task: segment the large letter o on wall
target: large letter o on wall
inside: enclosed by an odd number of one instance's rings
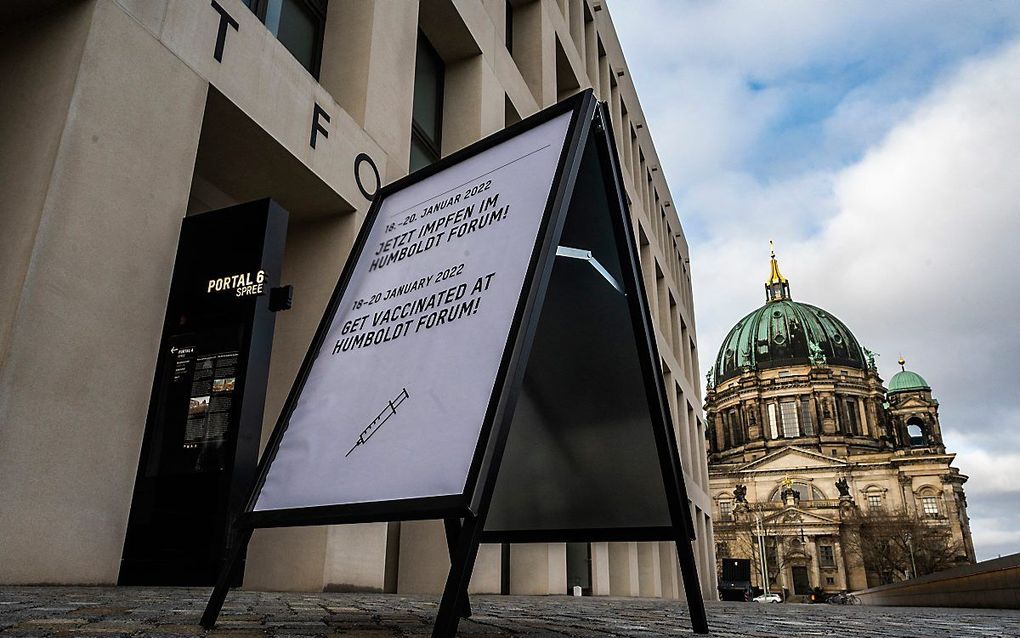
[[[381,181],[378,169],[372,159],[365,153],[359,153],[354,160],[354,175],[356,183],[360,191],[366,199],[371,200],[381,185]],[[370,192],[366,187],[363,178],[363,173],[362,166],[366,164],[371,169],[371,173],[374,178],[374,185]]]

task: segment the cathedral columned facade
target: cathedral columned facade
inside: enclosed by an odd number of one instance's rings
[[[843,322],[824,309],[792,299],[788,280],[781,273],[773,252],[766,288],[766,303],[737,322],[725,337],[707,380],[706,410],[708,423],[710,491],[716,510],[714,529],[719,567],[729,560],[750,567],[750,588],[784,592],[788,600],[806,599],[811,593],[857,590],[975,560],[963,486],[968,478],[952,465],[955,455],[946,452],[939,422],[938,403],[924,378],[906,369],[904,360],[886,388],[878,372],[874,354],[863,346]],[[723,583],[723,587],[742,587],[741,583]]]

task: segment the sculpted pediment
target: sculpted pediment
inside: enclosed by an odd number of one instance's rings
[[[780,470],[795,470],[821,467],[839,469],[845,468],[849,463],[840,459],[829,457],[814,451],[792,446],[772,453],[748,463],[738,469],[737,472],[762,472]]]
[[[839,524],[840,521],[836,518],[831,518],[812,513],[797,507],[789,507],[766,516],[764,520],[775,525],[788,524]]]
[[[926,410],[930,407],[930,403],[920,398],[911,396],[905,399],[901,402],[892,407],[896,411],[912,409],[917,410]]]

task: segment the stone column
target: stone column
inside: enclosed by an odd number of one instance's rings
[[[609,543],[592,543],[592,596],[609,596]]]
[[[903,506],[906,511],[917,516],[918,512],[917,503],[913,491],[913,478],[902,474],[898,476],[898,480],[900,487]]]
[[[418,0],[395,2],[379,0],[360,0],[356,2],[337,2],[330,4],[325,29],[319,82],[333,97],[372,137],[388,155],[387,165],[390,180],[406,173],[408,168],[413,84],[418,27]]]
[[[849,562],[843,552],[841,539],[838,538],[834,540],[834,552],[836,565],[838,566],[837,580],[837,586],[841,589],[857,589],[857,587],[852,586],[850,581],[851,573]]]
[[[660,597],[662,593],[661,573],[660,568],[659,544],[650,542],[637,543],[638,561],[638,579],[639,583],[638,594],[643,597]]]
[[[325,562],[322,570],[323,588],[328,591],[384,591],[386,587],[386,566],[388,533],[388,523],[367,523],[358,525],[331,526],[327,528],[325,555]]]
[[[511,545],[510,593],[516,595],[561,595],[567,593],[566,568],[566,543],[540,543],[538,544],[515,544]]]
[[[397,582],[397,594],[435,594],[443,591],[450,566],[448,547],[445,535],[445,529],[442,521],[406,521],[401,523],[399,555],[399,566]]]
[[[5,205],[0,221],[0,419],[0,582],[113,584],[117,578],[180,226],[187,204],[209,85],[113,2],[55,4],[40,17],[3,33],[6,48],[0,55],[0,71],[7,97],[0,109],[6,125],[0,153]]]
[[[661,542],[658,544],[659,564],[659,570],[661,578],[661,597],[668,599],[678,599],[678,562],[675,543],[671,542]]]
[[[609,543],[603,542],[591,543],[591,551],[592,565],[591,569],[592,581],[592,595],[597,596],[606,596],[610,595],[610,554]]]
[[[609,543],[609,566],[610,596],[638,596],[640,591],[639,584],[638,558],[637,543],[631,542]]]
[[[824,587],[823,579],[821,575],[818,544],[818,536],[809,536],[805,548],[810,560],[811,587]]]

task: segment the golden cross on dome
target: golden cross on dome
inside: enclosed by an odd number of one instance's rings
[[[769,277],[766,282],[767,300],[772,301],[784,299],[789,299],[789,293],[788,280],[781,273],[776,258],[773,241],[769,239],[770,249],[770,272]]]

